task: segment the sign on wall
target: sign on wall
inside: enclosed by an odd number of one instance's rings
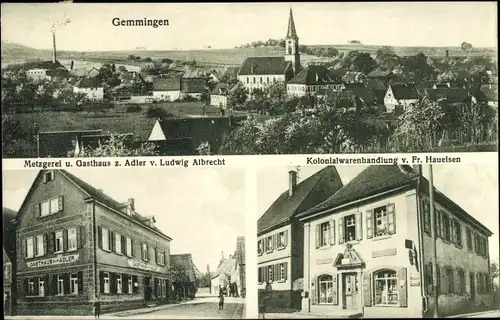
[[[78,254],[74,254],[72,255],[60,256],[53,258],[41,260],[27,262],[27,266],[30,268],[34,268],[48,266],[63,264],[65,264],[75,262],[78,260],[79,256]]]
[[[131,267],[145,270],[157,272],[160,272],[161,270],[159,267],[147,264],[143,262],[135,260],[130,259],[126,261],[128,262],[128,263]]]

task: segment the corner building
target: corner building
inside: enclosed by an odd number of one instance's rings
[[[136,212],[133,199],[120,203],[65,170],[41,170],[35,179],[20,209],[16,219],[17,228],[16,235],[17,263],[18,315],[84,315],[93,313],[92,303],[97,299],[101,302],[101,312],[109,312],[137,308],[153,303],[166,303],[170,294],[171,283],[167,280],[167,272],[170,264],[169,257],[171,239],[155,227],[155,218],[144,216]]]

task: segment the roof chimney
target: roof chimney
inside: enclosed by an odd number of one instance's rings
[[[56,42],[55,31],[52,32],[53,44],[53,63],[55,64],[57,59],[56,46]]]
[[[293,170],[290,170],[289,173],[289,196],[290,198],[293,194],[296,188],[297,184],[297,172]]]
[[[422,165],[413,165],[413,171],[417,174],[421,176],[422,176]]]
[[[130,205],[133,210],[135,210],[135,203],[134,198],[129,198],[128,200],[128,204]]]

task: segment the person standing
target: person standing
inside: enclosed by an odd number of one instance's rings
[[[100,315],[101,304],[99,300],[96,297],[96,300],[95,300],[93,305],[94,309],[94,314],[96,319],[99,319]]]
[[[222,291],[219,295],[219,310],[223,310],[224,306],[224,294],[223,296]]]

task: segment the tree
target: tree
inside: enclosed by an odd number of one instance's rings
[[[127,72],[127,68],[125,66],[121,65],[118,67],[118,71],[123,72]]]
[[[473,48],[472,44],[471,44],[467,42],[462,42],[461,47],[462,51],[469,52],[473,49]]]
[[[233,107],[233,108],[237,106],[242,105],[246,102],[248,94],[248,93],[247,89],[242,85],[239,82],[236,87],[231,90],[228,94],[228,104]]]
[[[342,63],[343,69],[353,71],[358,71],[367,74],[375,69],[377,64],[376,64],[375,60],[371,57],[369,53],[365,52],[360,52],[355,50],[349,52],[343,59]]]
[[[429,80],[433,78],[434,74],[434,68],[427,63],[427,57],[424,53],[419,53],[412,56],[403,57],[401,63],[406,74],[413,73],[416,79],[414,79],[420,81],[425,80]]]
[[[202,142],[196,149],[198,154],[201,155],[210,155],[211,153],[211,148],[209,143],[205,141],[206,142]]]
[[[106,82],[108,81],[108,79],[114,76],[113,66],[111,64],[107,63],[106,63],[102,65],[99,70],[99,77],[101,81]]]
[[[111,134],[110,139],[103,143],[99,142],[98,148],[93,149],[89,148],[81,151],[78,157],[114,157],[137,156],[158,156],[159,154],[156,145],[148,142],[141,144],[138,148],[133,148],[127,145],[126,135],[115,135]],[[74,151],[70,151],[68,154],[68,157],[75,157]]]
[[[495,280],[495,279],[499,277],[499,266],[497,261],[492,261],[490,264],[490,274],[491,282],[493,286],[494,291],[498,291],[499,289],[498,285]]]
[[[146,113],[146,117],[151,118],[161,118],[159,119],[166,118],[170,118],[174,115],[161,107],[155,106],[151,106],[147,109]]]
[[[383,47],[377,50],[375,60],[381,69],[390,70],[392,70],[398,66],[400,62],[400,58],[395,52],[393,48],[389,46],[383,46]]]
[[[233,85],[237,83],[238,83],[237,75],[238,73],[238,68],[229,67],[223,72],[220,78],[220,82],[230,84],[228,85]]]

